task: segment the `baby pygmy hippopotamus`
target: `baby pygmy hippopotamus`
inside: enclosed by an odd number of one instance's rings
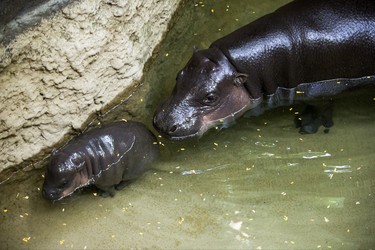
[[[159,151],[156,138],[153,133],[140,123],[132,121],[117,121],[89,131],[80,135],[58,151],[53,151],[50,163],[46,168],[45,179],[42,193],[45,198],[51,200],[59,200],[70,195],[79,188],[93,184],[102,191],[102,196],[114,195],[115,191],[124,187],[127,182],[136,178],[150,168],[152,162],[157,158]]]

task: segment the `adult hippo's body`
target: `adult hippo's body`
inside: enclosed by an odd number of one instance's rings
[[[104,196],[115,194],[115,189],[121,189],[127,182],[136,178],[149,169],[151,164],[158,156],[159,150],[156,137],[141,123],[129,121],[118,121],[93,129],[86,133],[80,135],[58,151],[53,151],[50,163],[46,169],[45,179],[42,193],[45,198],[52,200],[59,200],[71,194],[76,190],[87,185],[93,184],[101,190]]]
[[[170,139],[182,139],[200,136],[210,128],[235,119],[249,110],[266,109],[291,103],[295,100],[306,100],[320,96],[331,96],[360,85],[373,84],[375,72],[375,0],[296,0],[214,42],[207,50],[195,50],[191,59],[177,75],[176,85],[172,94],[158,109],[154,117],[154,125],[160,133]]]

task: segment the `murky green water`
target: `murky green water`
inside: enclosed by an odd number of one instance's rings
[[[113,198],[101,199],[88,190],[64,204],[58,203],[53,204],[42,199],[40,191],[43,179],[40,171],[34,171],[21,183],[9,182],[0,186],[0,249],[94,249],[159,248],[241,249],[375,249],[375,243],[375,170],[374,137],[375,133],[374,88],[343,96],[336,102],[335,125],[327,135],[321,129],[316,135],[299,135],[293,124],[293,110],[282,108],[268,112],[258,118],[240,118],[235,126],[219,131],[212,131],[198,141],[170,142],[162,139],[162,155],[154,170],[149,172]],[[207,1],[197,6],[191,3],[168,35],[146,77],[142,88],[113,113],[103,119],[108,120],[125,118],[143,121],[151,128],[151,118],[156,107],[171,91],[177,71],[182,68],[191,55],[193,44],[205,49],[211,42],[246,23],[274,9],[287,1],[256,0],[248,1]]]

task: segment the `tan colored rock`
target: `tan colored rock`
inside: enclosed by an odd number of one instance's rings
[[[130,86],[141,79],[145,63],[150,57],[166,31],[168,24],[180,1],[172,0],[127,0],[82,0],[76,1],[57,12],[53,17],[45,19],[37,26],[18,36],[7,45],[0,48],[0,171],[23,162],[38,154],[46,155],[48,150],[58,142],[73,128],[79,129],[85,124],[90,115],[103,108],[122,93]]]

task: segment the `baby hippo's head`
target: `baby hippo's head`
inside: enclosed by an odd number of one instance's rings
[[[45,179],[43,185],[42,192],[43,196],[47,199],[56,201],[68,196],[74,192],[74,191],[88,183],[88,178],[81,171],[85,165],[85,160],[83,156],[79,153],[66,153],[63,151],[59,152],[53,151],[50,163],[47,167],[45,173]]]

